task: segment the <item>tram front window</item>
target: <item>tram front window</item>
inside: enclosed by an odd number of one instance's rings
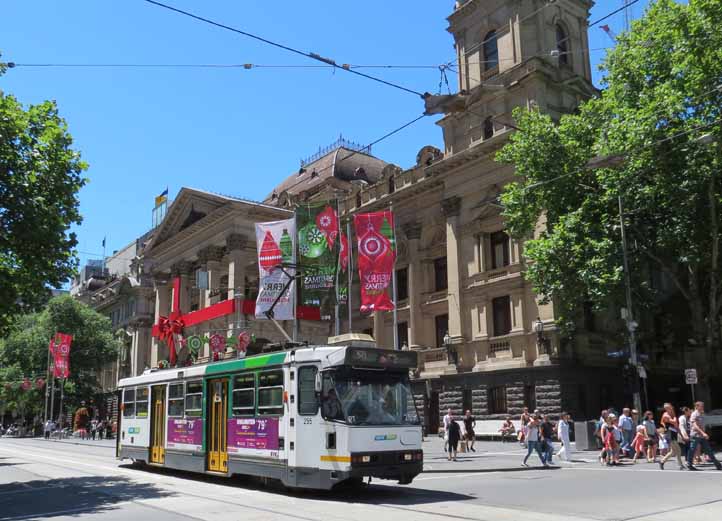
[[[409,379],[407,374],[359,370],[343,368],[323,372],[321,399],[322,414],[325,419],[339,421],[354,425],[415,425],[419,424],[409,385]]]

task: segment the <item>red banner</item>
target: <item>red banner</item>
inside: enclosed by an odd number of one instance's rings
[[[393,213],[388,211],[354,215],[354,221],[358,247],[358,265],[360,278],[361,300],[361,313],[369,313],[375,311],[388,311],[394,309],[394,303],[389,294],[389,289],[392,283],[392,276],[396,257]]]
[[[51,343],[50,349],[54,359],[54,365],[53,376],[57,378],[68,378],[70,373],[69,368],[69,360],[70,348],[73,336],[61,333],[56,333],[54,340]]]

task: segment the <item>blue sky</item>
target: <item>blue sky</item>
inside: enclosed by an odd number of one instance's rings
[[[0,88],[28,104],[55,99],[89,168],[86,174],[91,182],[79,194],[84,222],[77,229],[81,263],[102,253],[101,240],[107,235],[109,253],[150,229],[153,198],[168,185],[172,197],[183,185],[258,200],[299,166],[299,161],[340,136],[365,144],[423,113],[422,99],[341,71],[325,69],[190,69],[34,68],[16,67],[0,78]],[[4,60],[19,63],[161,63],[311,65],[315,62],[179,15],[138,0],[75,0],[66,3],[53,0],[4,0],[0,49]],[[295,2],[165,0],[169,4],[303,50],[317,53],[343,63],[377,65],[383,64],[434,65],[452,60],[455,55],[446,20],[453,7],[453,0],[334,2],[315,0]],[[405,167],[412,165],[419,149],[426,144],[442,147],[442,135],[433,118],[427,118],[373,148],[374,155]],[[365,71],[420,91],[437,92],[440,78],[438,70],[383,69]],[[621,6],[622,0],[598,0],[592,11],[592,22]],[[590,30],[590,48],[608,48],[612,42],[597,26]],[[622,12],[606,21],[617,33],[624,29],[624,16]],[[633,5],[633,17],[639,17],[648,0]],[[605,54],[603,49],[591,53],[594,68]]]

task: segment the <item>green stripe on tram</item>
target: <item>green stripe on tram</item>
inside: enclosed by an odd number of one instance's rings
[[[271,365],[278,365],[283,363],[286,357],[286,353],[276,353],[272,354],[251,357],[244,359],[230,361],[212,364],[206,367],[205,375],[211,375],[232,372],[247,369],[258,368]]]

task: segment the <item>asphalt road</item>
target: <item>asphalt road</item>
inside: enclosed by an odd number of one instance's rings
[[[111,445],[103,442],[83,442],[76,444],[30,439],[1,439],[0,444],[0,520],[52,519],[141,521],[146,520],[259,520],[386,521],[447,519],[489,521],[613,520],[660,521],[688,519],[696,521],[722,520],[722,474],[707,466],[699,473],[679,472],[670,460],[667,471],[646,463],[610,469],[599,466],[592,453],[575,453],[574,462],[550,470],[520,467],[522,451],[517,444],[477,443],[477,453],[461,454],[458,462],[447,462],[437,438],[425,443],[425,471],[409,487],[378,480],[363,488],[329,492],[288,492],[279,487],[267,488],[249,479],[225,479],[164,470],[141,470],[114,459]]]

